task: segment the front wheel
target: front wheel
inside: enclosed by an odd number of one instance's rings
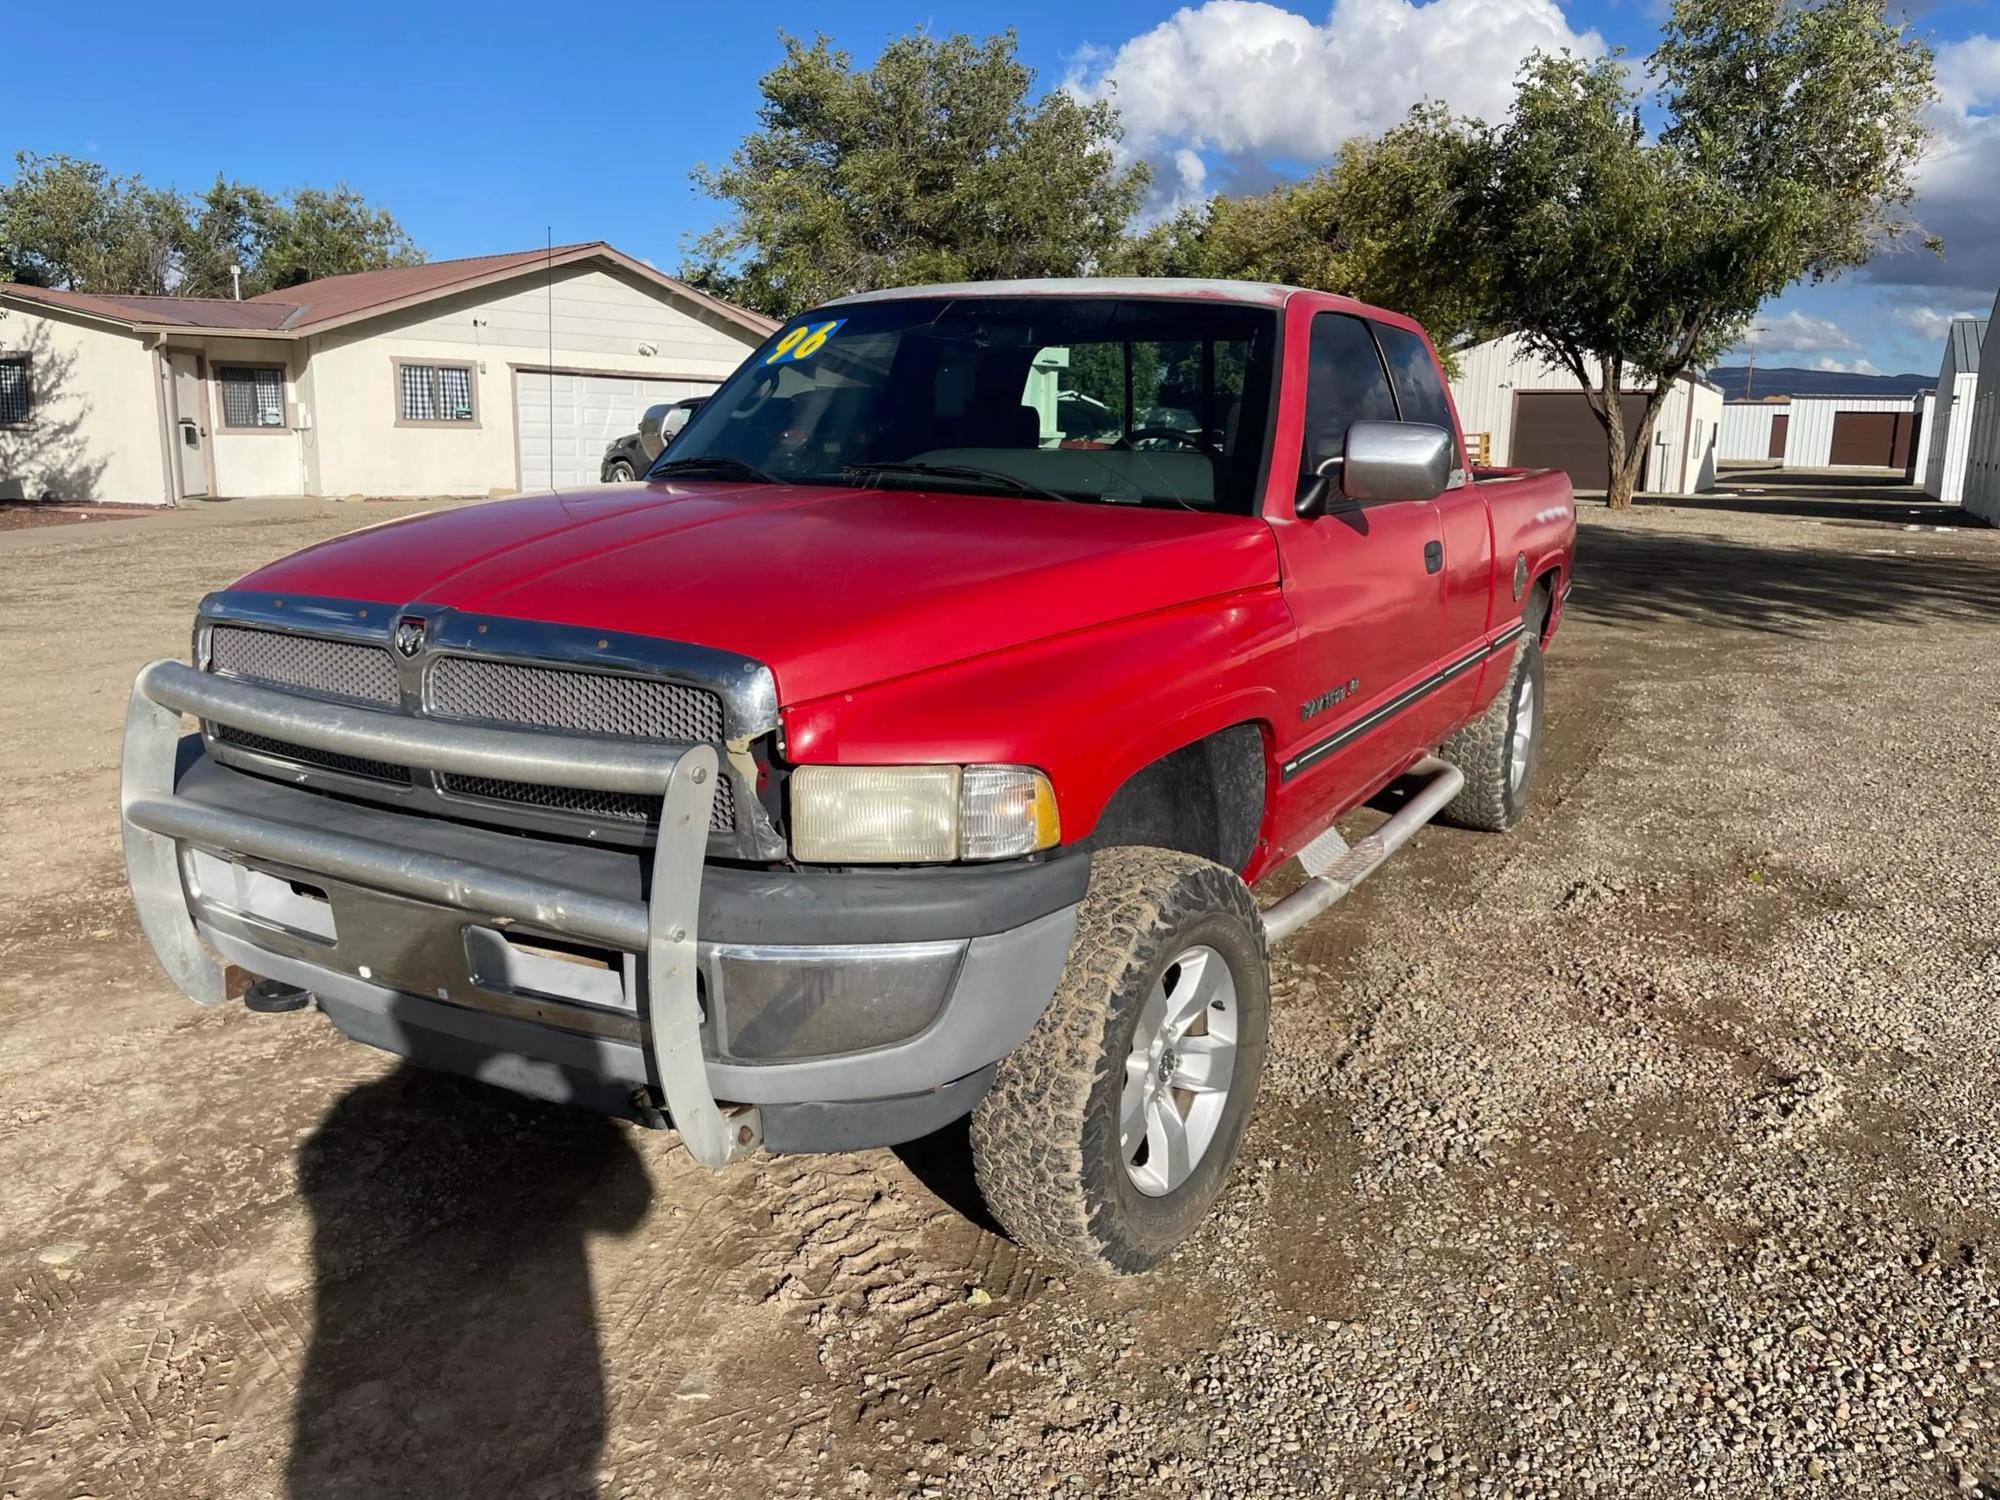
[[[1438,755],[1465,774],[1465,787],[1439,814],[1440,820],[1461,827],[1485,831],[1504,831],[1519,821],[1529,801],[1539,754],[1544,706],[1542,654],[1537,639],[1523,634],[1504,685],[1479,718],[1440,745]]]
[[[1019,1244],[1081,1267],[1121,1274],[1148,1270],[1190,1235],[1220,1194],[1236,1156],[1261,1077],[1268,1029],[1269,979],[1263,926],[1247,889],[1233,873],[1208,861],[1172,851],[1121,847],[1096,852],[1073,946],[1057,992],[1029,1038],[999,1065],[994,1085],[971,1116],[971,1140],[977,1180],[989,1209]]]

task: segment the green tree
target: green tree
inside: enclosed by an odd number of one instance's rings
[[[728,220],[692,244],[689,278],[762,311],[781,317],[838,294],[888,285],[950,280],[1075,274],[1099,267],[1115,250],[1148,182],[1144,167],[1119,168],[1113,154],[1120,132],[1108,103],[1085,105],[1061,90],[1031,100],[1034,72],[1018,61],[1013,33],[983,39],[917,33],[890,42],[870,68],[858,69],[822,36],[809,45],[784,35],[785,60],[761,79],[760,125],[720,169],[696,168],[697,189],[730,205]]]
[[[1213,276],[1278,282],[1332,291],[1404,312],[1424,323],[1448,363],[1453,351],[1494,332],[1488,265],[1473,227],[1485,184],[1491,142],[1475,123],[1452,118],[1440,105],[1417,106],[1405,122],[1376,137],[1357,137],[1344,145],[1337,160],[1302,179],[1256,195],[1215,198],[1133,239],[1122,248],[1120,264],[1135,274]]]
[[[1576,376],[1607,436],[1611,508],[1628,507],[1661,404],[1677,379],[1734,345],[1762,303],[1798,281],[1833,278],[1917,230],[1908,213],[1925,132],[1921,112],[1934,96],[1931,54],[1907,29],[1888,20],[1881,0],[1678,0],[1649,66],[1663,129],[1647,136],[1640,93],[1621,62],[1538,56],[1525,65],[1511,117],[1492,135],[1488,188],[1478,218],[1493,316]],[[1630,377],[1648,383],[1637,439],[1628,444],[1618,396]]]
[[[323,277],[419,264],[424,256],[389,212],[372,206],[356,191],[341,183],[331,190],[299,188],[283,201],[266,200],[250,214],[258,246],[255,268],[259,284],[277,290]]]
[[[15,177],[0,190],[0,271],[7,279],[80,292],[159,294],[172,289],[177,248],[186,227],[185,208],[176,195],[149,188],[136,177],[111,175],[102,165],[66,156],[21,152],[15,156]]]
[[[188,228],[180,249],[180,278],[176,290],[180,295],[223,298],[232,295],[231,266],[241,267],[242,295],[253,296],[272,288],[259,269],[265,245],[264,226],[279,208],[262,190],[227,180],[218,175],[213,185],[191,205]]]
[[[1319,287],[1404,311],[1424,322],[1447,362],[1465,344],[1509,330],[1576,377],[1606,433],[1612,507],[1629,506],[1660,406],[1681,375],[1708,364],[1738,340],[1761,304],[1797,282],[1833,278],[1917,231],[1909,212],[1933,83],[1929,50],[1885,14],[1883,0],[1677,0],[1658,48],[1637,76],[1623,60],[1537,55],[1523,67],[1509,119],[1493,128],[1424,105],[1383,136],[1349,142],[1333,164],[1260,196],[1216,199],[1126,242],[1119,263],[1137,274],[1242,276]],[[1642,423],[1629,442],[1618,394],[1636,381],[1645,391]]]
[[[423,257],[394,218],[343,184],[328,191],[303,187],[281,197],[221,177],[196,200],[66,155],[17,154],[15,177],[0,189],[0,277],[81,292],[229,297],[231,265],[242,267],[242,294],[249,296],[323,276],[418,263]]]

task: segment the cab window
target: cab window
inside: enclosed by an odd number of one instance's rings
[[[1299,482],[1308,483],[1326,462],[1342,457],[1348,428],[1357,420],[1397,421],[1398,411],[1384,362],[1364,320],[1340,313],[1319,313],[1312,321]]]

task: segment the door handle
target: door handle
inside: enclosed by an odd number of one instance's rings
[[[1443,549],[1441,541],[1430,541],[1425,544],[1424,553],[1425,568],[1428,574],[1434,574],[1440,571],[1443,561]]]

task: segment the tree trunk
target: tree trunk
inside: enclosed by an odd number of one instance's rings
[[[1630,508],[1636,481],[1636,458],[1645,452],[1643,442],[1633,455],[1628,456],[1621,395],[1622,379],[1622,363],[1613,359],[1600,361],[1600,418],[1604,423],[1607,439],[1608,477],[1607,506],[1613,511]]]
[[[1645,452],[1648,439],[1643,428],[1631,450],[1627,452],[1621,412],[1609,433],[1609,487],[1607,491],[1607,506],[1615,512],[1631,508],[1635,492],[1639,466]]]
[[[1657,413],[1657,403],[1650,401],[1629,453],[1619,452],[1623,445],[1623,425],[1621,416],[1618,441],[1614,447],[1607,502],[1611,510],[1629,509],[1633,502],[1640,467],[1651,444]]]

